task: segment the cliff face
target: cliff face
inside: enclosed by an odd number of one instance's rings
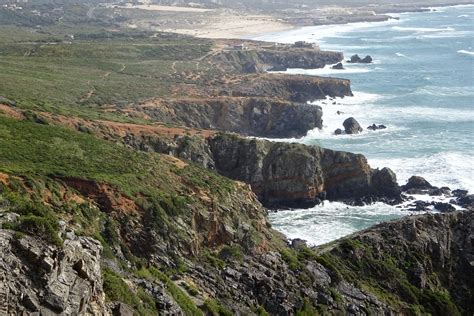
[[[350,82],[344,79],[281,75],[259,75],[225,78],[218,82],[209,82],[209,89],[200,91],[196,97],[190,98],[154,99],[116,111],[128,115],[132,113],[161,123],[178,125],[193,128],[201,128],[235,132],[245,135],[282,138],[304,136],[308,130],[322,127],[322,112],[320,107],[306,103],[328,97],[338,97],[351,96]]]
[[[327,96],[332,97],[344,97],[353,95],[350,87],[350,81],[345,79],[316,77],[317,76],[288,75],[284,74],[262,74],[257,75],[247,75],[223,85],[219,93],[228,93],[229,95],[250,97],[265,96],[297,102],[311,102],[316,100],[323,99]]]
[[[220,173],[231,178],[251,184],[253,191],[257,194],[264,205],[268,207],[305,207],[317,204],[321,193],[325,192],[326,197],[333,200],[354,200],[370,196],[376,197],[397,198],[400,194],[394,173],[382,179],[381,175],[389,173],[388,169],[381,171],[375,171],[370,168],[364,156],[350,153],[330,150],[315,146],[285,143],[274,143],[266,141],[242,139],[230,136],[220,135],[209,140],[216,168]]]
[[[234,132],[246,135],[273,137],[299,137],[305,135],[308,130],[322,127],[322,112],[320,107],[312,104],[289,102],[268,98],[253,97],[247,98],[239,97],[235,98],[223,97],[224,98],[201,99],[161,100],[150,101],[140,107],[140,111],[157,121],[182,125],[193,128],[203,128]]]
[[[294,68],[313,69],[326,67],[326,65],[335,64],[343,60],[343,54],[338,52],[322,51],[318,49],[304,48],[293,48],[286,46],[279,49],[278,47],[269,47],[252,49],[240,51],[241,50],[231,50],[223,51],[212,57],[212,63],[221,66],[229,72],[234,71],[245,73],[250,73],[263,72],[269,70],[285,70],[288,68]]]
[[[211,136],[206,139],[199,137],[180,137],[169,139],[133,135],[129,134],[123,141],[134,148],[165,153],[196,162],[207,168],[213,169],[227,177],[250,184],[253,191],[266,207],[311,207],[320,202],[320,198],[327,198],[331,200],[342,200],[353,203],[370,202],[378,200],[391,201],[400,199],[400,192],[395,175],[390,169],[372,170],[364,156],[350,153],[330,150],[315,146],[285,143],[277,143],[264,140],[247,139],[231,135],[222,135]]]
[[[344,239],[334,244],[322,247],[323,259],[344,278],[363,288],[370,290],[386,301],[391,301],[394,306],[405,314],[428,313],[435,315],[471,315],[474,310],[474,249],[472,240],[474,232],[474,211],[470,211],[405,217],[401,220],[382,224]]]

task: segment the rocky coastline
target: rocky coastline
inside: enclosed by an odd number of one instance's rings
[[[320,107],[308,103],[326,98],[352,96],[350,81],[343,79],[265,73],[290,67],[319,68],[343,61],[343,54],[304,47],[263,47],[261,43],[244,42],[231,49],[216,49],[198,58],[194,67],[211,66],[214,76],[177,70],[175,61],[168,64],[177,80],[169,95],[121,104],[105,105],[101,115],[84,117],[44,111],[41,107],[21,108],[21,103],[0,96],[0,147],[1,151],[0,189],[0,314],[45,315],[259,315],[470,315],[474,312],[474,196],[466,191],[434,186],[425,179],[413,175],[405,185],[399,185],[395,173],[388,168],[373,169],[363,155],[294,143],[252,138],[247,136],[279,138],[300,137],[312,129],[322,127],[323,114]],[[405,203],[410,211],[437,211],[383,223],[322,246],[310,247],[301,239],[289,240],[273,228],[267,216],[271,210],[314,207],[325,200],[345,202],[348,206],[380,202],[396,205]],[[346,134],[358,133],[363,129],[353,117],[343,123]],[[415,199],[412,195],[441,196],[451,201],[430,203]],[[371,62],[370,58],[354,58],[354,62]],[[369,129],[383,128],[374,124]]]

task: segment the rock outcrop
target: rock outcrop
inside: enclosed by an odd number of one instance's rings
[[[243,73],[252,73],[270,71],[283,71],[289,68],[299,68],[308,69],[323,68],[325,65],[338,63],[343,60],[343,54],[339,52],[326,51],[322,51],[318,49],[308,48],[293,48],[286,45],[281,47],[255,47],[244,50],[225,50],[211,57],[212,63],[230,72],[235,71]]]
[[[182,126],[192,128],[211,129],[254,136],[281,138],[304,136],[308,130],[322,127],[322,112],[319,106],[307,103],[330,96],[335,97],[352,96],[349,81],[344,79],[300,76],[259,74],[231,78],[220,83],[209,83],[210,88],[194,98],[154,99],[118,111],[127,115],[131,113],[162,123]]]
[[[275,74],[253,75],[243,76],[236,80],[220,87],[215,93],[219,95],[226,93],[226,95],[252,97],[274,97],[295,102],[303,102],[301,103],[311,102],[329,97],[338,97],[353,96],[350,86],[350,81],[346,79],[299,75]]]
[[[336,64],[331,67],[331,69],[340,70],[344,70],[343,64],[340,62]]]
[[[330,247],[321,246],[325,261],[332,265],[344,277],[367,289],[373,289],[380,297],[392,301],[392,306],[397,305],[401,314],[410,314],[416,311],[436,315],[471,315],[474,310],[474,250],[472,239],[474,232],[474,211],[409,216],[400,220],[381,224],[367,230],[343,239]]]
[[[378,198],[399,199],[400,193],[395,175],[390,169],[374,170],[370,168],[364,156],[350,153],[330,150],[315,146],[285,143],[274,143],[266,141],[243,139],[231,136],[219,135],[209,140],[211,150],[217,171],[226,176],[249,184],[265,206],[270,207],[311,207],[319,202],[318,194],[324,192],[329,200],[354,200],[371,197],[375,200]]]
[[[269,137],[300,137],[305,135],[309,129],[322,128],[322,108],[313,104],[281,101],[277,99],[256,97],[221,97],[223,98],[203,99],[157,100],[148,102],[140,106],[140,110],[147,115],[157,121],[169,124],[177,124],[192,128],[200,128],[234,132],[245,135]]]
[[[385,129],[387,128],[386,126],[382,124],[376,125],[377,124],[373,124],[367,127],[368,130],[373,130],[373,131],[381,129]]]
[[[10,314],[35,313],[46,315],[56,314],[73,315],[85,314],[96,315],[105,313],[104,295],[102,291],[102,281],[100,261],[102,248],[99,242],[93,239],[84,237],[77,237],[73,239],[66,239],[62,248],[50,245],[36,238],[28,236],[18,237],[11,231],[0,229],[0,304],[0,311]]]
[[[357,134],[363,131],[362,127],[360,125],[355,118],[351,117],[350,117],[343,122],[343,124],[345,131],[346,134]]]
[[[368,55],[365,57],[363,59],[356,54],[350,57],[352,58],[346,62],[353,63],[372,63],[373,60],[371,56]]]

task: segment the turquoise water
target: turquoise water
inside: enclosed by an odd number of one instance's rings
[[[358,23],[336,26],[309,27],[282,33],[267,35],[258,39],[288,43],[301,40],[319,43],[322,49],[342,51],[347,58],[356,53],[363,57],[370,54],[374,60],[374,64],[345,64],[346,70],[317,69],[313,70],[292,69],[287,72],[339,77],[350,79],[355,97],[336,100],[336,105],[331,101],[318,102],[323,108],[324,129],[311,131],[306,137],[294,141],[365,154],[372,167],[388,166],[396,172],[400,183],[404,183],[413,174],[424,176],[433,185],[467,189],[474,192],[474,97],[474,6],[456,6],[433,9],[429,12],[398,14],[399,20],[373,23]],[[280,212],[270,215],[274,226],[293,238],[302,237],[315,244],[320,244],[372,225],[378,222],[408,214],[400,209],[382,205],[355,208],[336,203],[328,203],[323,207],[316,207],[308,211]],[[380,131],[365,131],[359,135],[334,136],[333,132],[349,116],[355,117],[364,128],[373,123],[386,125],[388,129]],[[335,111],[343,111],[343,115],[337,115]]]

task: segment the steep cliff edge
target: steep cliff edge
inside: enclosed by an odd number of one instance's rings
[[[322,111],[319,106],[310,104],[283,101],[278,99],[254,97],[220,97],[207,99],[152,100],[134,108],[155,121],[194,128],[201,128],[233,132],[245,135],[272,137],[300,137],[305,135],[307,131],[316,128],[322,128]]]
[[[413,216],[406,217],[400,220],[381,224],[332,244],[320,247],[319,251],[325,263],[343,278],[362,288],[370,291],[405,314],[428,313],[435,315],[471,315],[474,311],[474,249],[473,245],[474,227],[474,211],[471,211]]]
[[[283,138],[304,136],[309,130],[322,127],[322,109],[318,106],[306,103],[328,97],[339,97],[352,96],[350,81],[342,79],[285,75],[257,74],[235,77],[229,76],[209,82],[206,88],[188,91],[189,87],[184,88],[182,92],[192,95],[192,97],[156,98],[137,104],[110,110],[125,115],[142,117],[157,122],[193,128],[202,128],[237,133],[254,136]]]
[[[285,70],[288,68],[296,68],[311,69],[322,68],[328,65],[335,64],[342,61],[344,57],[341,52],[323,51],[317,48],[295,48],[289,45],[271,46],[264,46],[256,42],[246,42],[243,44],[244,50],[228,49],[216,54],[211,57],[211,62],[229,72],[237,71],[244,73],[249,73],[264,72],[268,70]]]
[[[395,174],[387,168],[380,170],[372,170],[363,155],[326,149],[316,146],[309,146],[291,143],[278,143],[261,140],[244,139],[229,135],[220,135],[208,139],[216,170],[227,177],[248,183],[266,207],[310,207],[319,203],[321,199],[355,201],[363,199],[367,202],[383,199],[387,201],[400,199],[400,190],[397,183]]]

